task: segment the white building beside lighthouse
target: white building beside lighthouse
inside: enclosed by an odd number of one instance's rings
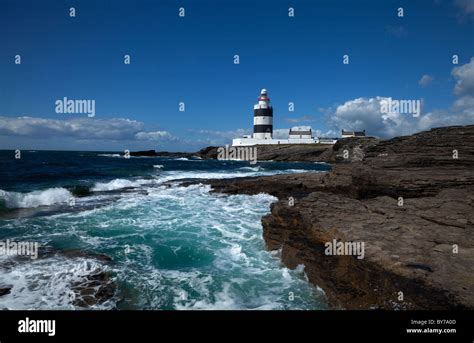
[[[318,138],[312,137],[312,131],[311,127],[294,127],[289,130],[287,139],[273,139],[273,109],[270,103],[270,99],[266,89],[262,89],[259,97],[258,98],[258,103],[254,105],[254,125],[253,134],[233,139],[232,146],[247,146],[273,144],[309,144],[318,143]]]

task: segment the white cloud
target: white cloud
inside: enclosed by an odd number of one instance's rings
[[[139,140],[153,141],[170,140],[170,141],[177,140],[177,138],[172,136],[169,132],[165,131],[153,131],[151,132],[139,132],[135,134],[136,139]]]
[[[472,96],[463,96],[455,101],[453,105],[453,107],[455,110],[455,112],[462,113],[473,116],[474,110],[474,97]]]
[[[381,101],[388,98],[378,96],[374,98],[360,98],[347,101],[342,105],[338,106],[329,119],[329,126],[335,131],[339,133],[341,129],[356,130],[366,130],[368,134],[381,137],[391,137],[395,136],[406,135],[436,127],[454,125],[465,125],[474,123],[474,98],[467,96],[456,100],[449,110],[437,110],[426,113],[422,113],[419,117],[415,117],[411,114],[397,113],[391,113],[385,114],[380,111]]]
[[[378,96],[374,98],[359,98],[347,101],[343,104],[338,106],[329,117],[329,127],[339,135],[342,129],[349,130],[366,130],[368,134],[382,137],[408,134],[412,132],[413,124],[415,120],[411,114],[387,113],[381,113],[382,102],[390,98]]]
[[[288,139],[289,135],[289,128],[285,128],[281,129],[274,129],[273,132],[273,138],[276,139]]]
[[[452,70],[451,75],[457,80],[454,92],[457,95],[466,95],[474,97],[474,57],[472,57],[469,63],[458,67],[456,67]]]
[[[420,86],[425,87],[429,85],[433,80],[434,78],[431,76],[426,74],[422,76],[418,83],[419,83]]]
[[[223,130],[224,131],[216,130],[202,129],[198,130],[194,129],[188,129],[189,134],[187,137],[186,142],[201,149],[204,146],[220,146],[231,143],[232,139],[241,137],[244,135],[248,135],[253,132],[249,129]]]
[[[458,8],[461,12],[461,16],[464,17],[470,18],[474,18],[474,1],[472,0],[456,0],[454,3]]]
[[[314,137],[331,138],[335,138],[339,136],[340,132],[338,131],[332,130],[328,130],[324,132],[318,129],[314,130],[313,131],[313,135]]]
[[[189,131],[198,133],[200,136],[209,139],[223,139],[232,140],[232,139],[241,137],[244,135],[252,134],[250,133],[252,132],[248,129],[240,129],[223,131],[215,130],[206,130],[202,129],[204,130],[189,130]]]
[[[40,139],[48,139],[58,137],[80,140],[117,140],[121,141],[128,140],[144,140],[175,139],[172,135],[165,131],[160,131],[150,132],[144,131],[144,123],[139,121],[119,118],[107,119],[75,118],[62,120],[45,118],[29,117],[0,117],[0,135],[5,136],[15,136]]]
[[[349,100],[335,108],[327,109],[328,117],[328,124],[331,129],[339,133],[341,129],[356,130],[366,130],[368,134],[383,137],[390,137],[410,134],[435,127],[454,125],[461,125],[474,124],[474,58],[466,65],[453,68],[451,75],[456,79],[456,85],[453,93],[459,96],[448,109],[435,110],[427,113],[422,113],[418,118],[410,114],[396,113],[381,113],[381,101],[389,98],[379,96],[372,98],[358,98]],[[401,100],[417,100],[415,99],[398,99]]]

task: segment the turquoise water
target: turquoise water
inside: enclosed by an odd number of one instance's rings
[[[8,257],[0,256],[0,286],[13,286],[11,293],[0,297],[0,307],[12,309],[81,309],[71,301],[71,287],[89,274],[99,271],[110,271],[117,286],[117,293],[111,300],[91,307],[99,309],[324,309],[324,294],[306,281],[303,265],[291,271],[280,263],[278,252],[267,252],[262,236],[261,217],[269,212],[270,204],[277,199],[264,193],[255,196],[212,194],[209,186],[199,184],[188,187],[179,186],[179,180],[186,178],[217,178],[250,176],[300,172],[305,170],[326,171],[328,166],[314,164],[260,163],[253,165],[243,162],[232,162],[153,158],[134,158],[126,160],[113,154],[89,153],[60,153],[32,152],[23,158],[21,171],[15,168],[8,152],[1,152],[0,156],[7,167],[1,170],[3,179],[0,189],[0,240],[34,241],[40,243],[39,259],[13,264],[6,268]],[[41,247],[50,247],[59,250],[75,249],[108,255],[113,260],[108,264],[89,256],[67,257],[57,254],[41,258]]]

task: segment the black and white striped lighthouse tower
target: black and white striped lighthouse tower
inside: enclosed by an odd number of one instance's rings
[[[267,89],[262,89],[260,95],[258,99],[258,104],[254,104],[254,128],[253,139],[272,139],[273,133],[273,109],[270,103],[270,99],[267,95]]]

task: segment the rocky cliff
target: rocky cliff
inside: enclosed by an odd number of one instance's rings
[[[320,161],[329,162],[330,151],[332,150],[332,145],[307,144],[283,144],[279,145],[257,145],[257,159],[260,161],[280,161],[293,162],[297,161],[316,162]],[[215,147],[211,146],[201,150],[195,154],[202,158],[207,159],[217,159],[219,147]]]
[[[254,194],[262,192],[273,194],[280,199],[272,205],[271,213],[262,219],[265,241],[270,250],[281,250],[282,261],[291,268],[303,263],[309,280],[323,289],[333,307],[351,309],[474,309],[474,125],[434,129],[409,136],[380,141],[368,139],[347,139],[339,141],[335,146],[318,154],[318,159],[333,163],[333,170],[326,174],[308,173],[252,178],[209,181],[216,192]],[[327,242],[339,242],[353,242],[364,243],[365,251],[363,258],[352,255],[327,255]]]

